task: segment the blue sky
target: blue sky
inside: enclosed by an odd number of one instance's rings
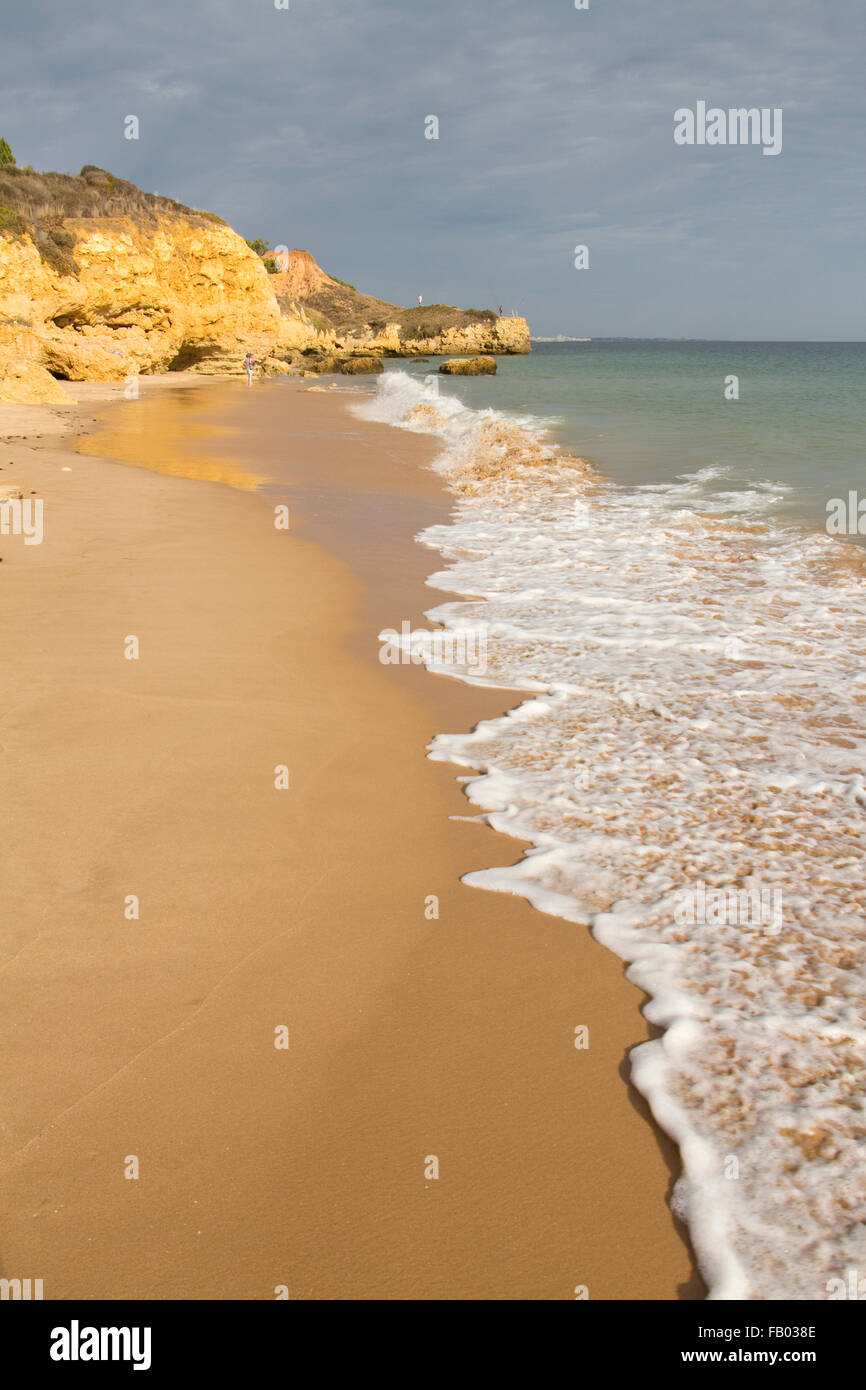
[[[181,201],[218,212],[243,234],[310,250],[326,270],[388,300],[518,308],[539,335],[866,339],[866,62],[864,0],[725,0],[593,0],[580,12],[571,0],[292,0],[285,11],[269,0],[80,0],[73,6],[30,0],[5,12],[0,126],[21,163],[73,172],[91,162]],[[718,107],[782,107],[784,148],[772,159],[756,147],[676,146],[673,111],[701,100]],[[140,140],[124,139],[124,117],[139,117]],[[589,269],[574,270],[575,245],[589,246]],[[423,137],[428,114],[439,117],[439,140]]]

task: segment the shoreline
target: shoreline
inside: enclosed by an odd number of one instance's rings
[[[33,903],[34,866],[21,875],[11,1030],[47,972],[63,1021],[44,1016],[29,1038],[14,1034],[23,1070],[40,1057],[36,1095],[5,1097],[18,1139],[0,1189],[3,1275],[44,1269],[47,1297],[270,1297],[281,1282],[298,1298],[572,1298],[579,1283],[595,1298],[702,1297],[702,1286],[664,1200],[679,1158],[621,1074],[630,1048],[652,1034],[621,962],[588,935],[517,900],[460,885],[459,874],[517,858],[520,844],[467,820],[456,767],[426,758],[430,736],[500,714],[523,698],[377,662],[375,634],[442,601],[424,584],[431,557],[411,537],[451,508],[438,477],[424,470],[431,441],[346,416],[343,391],[267,382],[248,400],[234,384],[198,379],[192,399],[149,388],[121,414],[147,416],[146,444],[164,472],[187,467],[186,479],[95,458],[119,439],[116,409],[66,466],[84,491],[62,500],[64,553],[32,572],[43,584],[42,637],[68,646],[49,681],[22,618],[8,649],[27,652],[35,699],[16,714],[50,768],[64,745],[81,843],[54,883],[94,925],[89,937],[50,927],[57,892]],[[119,941],[102,930],[106,879],[117,879],[114,903],[137,874],[158,906],[156,931]],[[218,439],[218,468],[271,477],[276,459],[292,455],[283,482],[245,499],[200,482],[202,458]],[[110,615],[114,635],[136,631],[130,608],[156,657],[150,674],[98,649]],[[16,845],[44,824],[46,806],[22,772]],[[82,627],[79,606],[54,616],[58,569],[101,618]],[[67,990],[69,964],[106,985],[93,1028],[83,986]],[[285,495],[293,511],[290,536],[277,537],[261,502]],[[291,764],[288,810],[275,821],[270,768]],[[118,1164],[136,1145],[147,1149],[147,1182],[123,1182]],[[94,764],[107,751],[114,777],[127,777],[131,755],[138,802]],[[264,1036],[285,1018],[292,1040],[284,1058]],[[598,1047],[575,1053],[573,1024],[586,1022]],[[110,808],[125,817],[124,837],[105,839]],[[439,1181],[424,1179],[431,1153],[442,1159]],[[429,892],[441,900],[438,920],[423,916]],[[80,555],[95,556],[103,572],[82,574]]]

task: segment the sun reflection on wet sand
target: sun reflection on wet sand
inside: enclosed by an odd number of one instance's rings
[[[228,438],[235,431],[205,422],[204,416],[225,400],[237,394],[234,386],[221,390],[215,385],[206,391],[196,388],[184,388],[114,405],[99,417],[101,426],[99,432],[82,436],[75,446],[79,453],[112,459],[132,466],[143,467],[159,473],[226,484],[242,491],[256,491],[268,476],[243,467],[236,457],[223,456],[218,452],[219,442]]]

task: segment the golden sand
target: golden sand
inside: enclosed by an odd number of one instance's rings
[[[248,394],[236,384],[154,394],[111,408],[109,430],[76,454],[40,434],[38,411],[6,450],[16,480],[45,498],[45,543],[28,549],[4,537],[0,613],[4,662],[3,926],[0,1111],[0,1274],[44,1279],[45,1298],[271,1298],[284,1286],[292,1299],[570,1299],[585,1285],[591,1299],[702,1297],[688,1247],[665,1202],[678,1157],[627,1082],[627,1051],[650,1032],[621,965],[583,929],[535,912],[524,900],[470,889],[458,881],[467,870],[515,860],[522,847],[465,817],[457,769],[425,758],[431,736],[500,712],[508,695],[377,662],[376,632],[431,605],[423,581],[436,559],[410,540],[416,526],[445,516],[449,503],[428,471],[430,440],[350,418],[344,395],[275,382]],[[271,494],[250,489],[275,477],[292,503],[292,532],[274,529]],[[275,769],[288,767],[289,790],[275,790]],[[138,661],[123,656],[129,635],[139,637]],[[129,453],[132,469],[94,455]],[[588,1028],[589,1049],[574,1047],[579,1027]]]

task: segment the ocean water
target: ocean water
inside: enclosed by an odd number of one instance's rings
[[[541,910],[573,921],[629,962],[628,975],[650,997],[645,1012],[664,1032],[631,1052],[632,1078],[682,1153],[683,1175],[673,1192],[713,1298],[827,1299],[866,1276],[866,917],[862,889],[866,864],[866,560],[861,539],[826,534],[826,498],[856,489],[863,472],[854,438],[863,439],[863,348],[859,345],[602,344],[538,347],[529,358],[504,360],[497,378],[439,380],[434,363],[391,367],[358,413],[440,437],[436,466],[455,496],[452,520],[423,532],[440,600],[427,615],[452,630],[485,634],[486,665],[448,663],[449,674],[525,691],[513,711],[466,734],[442,733],[430,754],[470,770],[465,789],[480,818],[534,846],[516,862],[466,876],[481,889],[522,894]],[[722,381],[739,373],[740,402],[724,402]]]
[[[609,477],[624,484],[663,484],[688,475],[697,495],[719,491],[713,484],[726,479],[732,492],[764,483],[776,486],[774,514],[825,527],[828,499],[856,489],[866,497],[866,343],[642,342],[535,344],[529,357],[499,358],[496,378],[440,379],[440,388],[469,406],[540,418],[549,429],[551,439],[592,461]],[[436,372],[440,358],[399,367],[415,378]],[[737,376],[738,400],[725,400],[726,378]]]

